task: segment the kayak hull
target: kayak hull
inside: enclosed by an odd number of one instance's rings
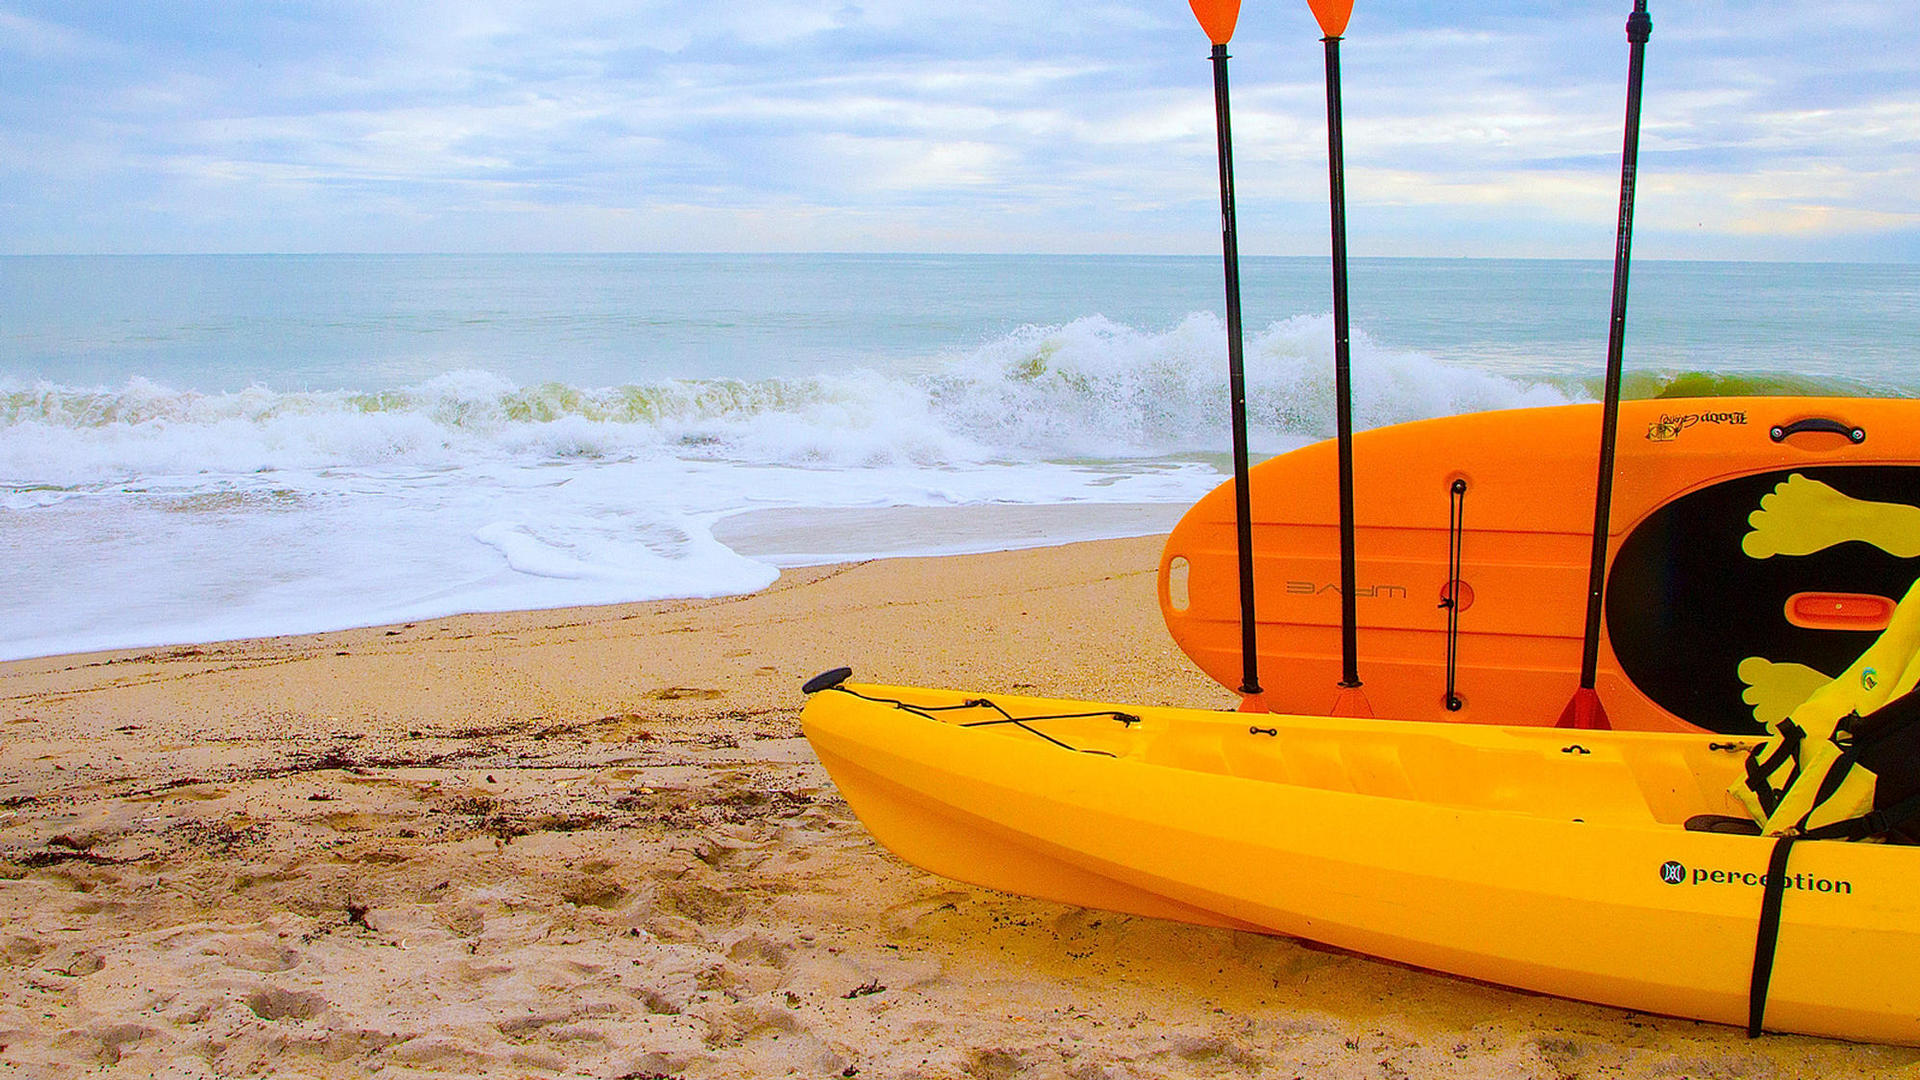
[[[802,717],[807,736],[852,807],[881,843],[916,865],[959,881],[1068,903],[1299,938],[1485,982],[1626,1008],[1745,1025],[1757,921],[1773,839],[1685,831],[1685,816],[1733,810],[1722,788],[1739,770],[1740,750],[1698,735],[1578,732],[1303,718],[1138,708],[994,696],[998,708],[1021,717],[1093,712],[1137,717],[965,726],[958,718],[987,711],[920,712],[973,699],[955,692],[866,687],[815,694]],[[1794,847],[1765,1024],[1770,1029],[1894,1043],[1920,1043],[1920,933],[1920,850],[1822,841]]]
[[[1622,402],[1608,553],[1609,571],[1596,688],[1615,729],[1751,732],[1859,655],[1920,570],[1920,529],[1900,519],[1920,515],[1920,401],[1887,399],[1723,398]],[[1356,605],[1361,680],[1374,715],[1403,719],[1552,725],[1578,687],[1589,573],[1599,405],[1575,405],[1462,415],[1368,430],[1355,436]],[[1260,673],[1267,706],[1277,712],[1333,713],[1341,676],[1341,609],[1335,448],[1327,441],[1264,461],[1250,471]],[[1159,599],[1171,636],[1204,672],[1230,689],[1243,684],[1232,482],[1201,498],[1170,534],[1160,564]],[[1459,596],[1451,683],[1446,600]],[[1874,509],[1893,513],[1882,528]]]

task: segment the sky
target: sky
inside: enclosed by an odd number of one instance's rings
[[[1217,253],[1218,203],[1209,45],[1185,3],[1169,0],[731,0],[715,3],[590,0],[208,0],[0,0],[0,254],[200,252],[827,251]],[[1920,16],[1914,0],[1652,0],[1634,247],[1635,258],[1920,261]],[[1351,252],[1354,256],[1612,257],[1628,62],[1625,0],[1358,1],[1341,49]],[[1328,250],[1323,46],[1304,0],[1245,4],[1230,60],[1241,251],[1311,256]]]

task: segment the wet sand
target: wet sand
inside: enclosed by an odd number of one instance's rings
[[[443,619],[340,633],[0,664],[0,1071],[31,1077],[94,1069],[133,1076],[1050,1077],[1920,1077],[1920,1051],[1780,1036],[1750,1042],[1737,1030],[1525,995],[1270,938],[1063,907],[938,880],[879,850],[852,816],[798,735],[799,681],[845,662],[871,680],[1169,704],[1229,705],[1169,644],[1152,597],[1155,537],[979,556],[889,560],[795,571],[753,597]]]

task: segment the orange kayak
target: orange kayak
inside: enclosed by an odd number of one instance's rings
[[[1920,400],[1848,398],[1715,398],[1627,401],[1621,407],[1597,691],[1614,728],[1757,733],[1859,657],[1920,573]],[[1374,716],[1550,726],[1577,688],[1586,602],[1600,405],[1590,404],[1472,414],[1372,429],[1355,436],[1356,597],[1360,677]],[[1327,714],[1339,692],[1341,615],[1335,449],[1330,440],[1267,460],[1251,470],[1258,648],[1265,703],[1272,711]],[[1231,689],[1240,686],[1241,663],[1232,481],[1197,502],[1171,533],[1160,564],[1159,603],[1175,641],[1206,673]]]

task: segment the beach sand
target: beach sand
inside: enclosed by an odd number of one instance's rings
[[[0,664],[0,1069],[44,1077],[91,1069],[138,1076],[1047,1077],[1825,1077],[1920,1075],[1920,1051],[1780,1036],[1749,1042],[1741,1031],[1520,994],[1278,939],[1063,907],[935,879],[877,848],[837,795],[797,730],[801,679],[846,662],[865,679],[1154,703],[1230,705],[1167,641],[1153,598],[1156,537],[991,555],[881,561],[795,571],[753,597],[455,618],[330,634]]]

